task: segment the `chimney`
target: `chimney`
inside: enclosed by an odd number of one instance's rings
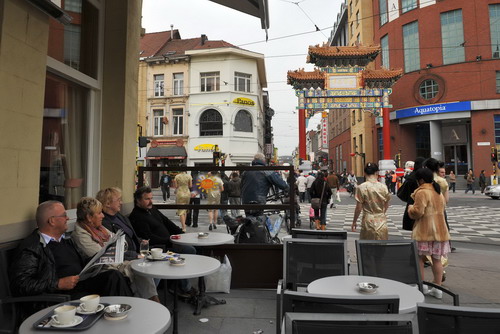
[[[171,35],[170,39],[173,40],[174,39],[174,35],[172,34],[174,34],[174,30],[173,29],[174,25],[172,24],[170,25],[171,31]]]
[[[201,45],[204,45],[207,40],[208,40],[206,35],[204,34],[202,34],[201,37]]]

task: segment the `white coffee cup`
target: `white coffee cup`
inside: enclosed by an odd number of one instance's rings
[[[99,305],[100,300],[100,296],[96,294],[92,294],[94,295],[88,295],[81,298],[80,299],[80,303],[81,301],[80,307],[83,311],[88,312],[94,312],[97,308]]]
[[[163,256],[163,249],[161,248],[152,248],[150,251],[152,257],[156,259],[162,258]]]
[[[59,325],[69,325],[73,323],[75,319],[76,311],[76,307],[71,305],[64,305],[58,307],[54,309],[54,314],[52,318],[55,323]]]

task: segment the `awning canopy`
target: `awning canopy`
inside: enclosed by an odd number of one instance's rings
[[[267,29],[270,27],[269,20],[269,9],[268,0],[237,0],[239,1],[231,0],[209,0],[219,4],[236,10],[250,15],[256,17],[260,18],[261,24],[262,29]]]
[[[146,159],[184,159],[188,156],[184,146],[180,146],[182,147],[176,146],[159,146],[157,147],[153,147],[149,149],[146,155]]]

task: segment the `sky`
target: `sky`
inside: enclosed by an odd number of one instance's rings
[[[260,19],[228,8],[207,0],[143,0],[142,27],[146,29],[146,33],[170,30],[170,25],[179,30],[181,38],[194,38],[206,34],[209,40],[222,40],[247,50],[264,54],[265,59],[270,105],[276,112],[272,120],[274,143],[278,150],[278,155],[290,155],[298,145],[298,131],[297,98],[291,86],[286,84],[287,71],[302,68],[313,70],[313,64],[306,64],[308,46],[326,42],[336,21],[342,0],[268,0],[269,4],[270,27],[268,31],[268,39],[266,43],[266,32],[261,28]],[[308,123],[308,129],[315,129],[320,120],[320,114],[316,114]],[[316,32],[316,26],[321,30]]]

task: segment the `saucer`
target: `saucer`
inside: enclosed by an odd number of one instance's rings
[[[92,314],[98,313],[104,309],[104,305],[103,304],[99,304],[95,311],[86,311],[82,310],[80,305],[77,307],[76,312],[79,314],[87,315]]]
[[[162,261],[168,259],[166,255],[164,254],[161,255],[163,256],[158,258],[151,256],[153,255],[147,255],[146,259],[147,258],[150,261]]]
[[[128,315],[129,314],[122,315],[124,316],[117,317],[113,317],[109,316],[106,314],[104,314],[104,318],[107,320],[111,320],[113,321],[125,319]]]
[[[52,320],[50,325],[51,327],[62,328],[67,328],[76,326],[82,323],[83,319],[83,318],[79,316],[75,316],[74,321],[70,324],[58,324],[53,320]]]

